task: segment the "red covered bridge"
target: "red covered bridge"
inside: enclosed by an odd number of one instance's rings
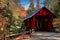
[[[31,14],[26,17],[24,21],[25,24],[28,29],[31,30],[33,29],[43,31],[51,31],[52,27],[53,29],[53,23],[52,25],[53,19],[54,18],[56,18],[56,16],[45,7],[42,8],[37,10]]]

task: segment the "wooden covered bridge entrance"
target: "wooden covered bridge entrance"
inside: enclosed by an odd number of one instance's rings
[[[54,18],[56,18],[56,16],[45,7],[42,8],[37,10],[31,14],[26,17],[24,21],[25,24],[28,29],[30,30],[34,29],[38,31],[51,31],[52,27],[53,29],[53,23],[52,25],[53,19]]]

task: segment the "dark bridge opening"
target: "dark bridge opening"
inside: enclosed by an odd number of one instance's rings
[[[38,16],[37,15],[36,20],[35,24],[36,22],[35,27],[35,31],[49,31],[47,30],[48,28],[48,19],[47,19],[43,16]]]

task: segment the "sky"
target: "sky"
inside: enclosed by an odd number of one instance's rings
[[[20,1],[22,6],[27,10],[30,4],[30,0],[22,0]],[[34,0],[34,8],[36,5],[36,0]],[[41,0],[39,1],[43,3],[44,1],[45,0]],[[41,8],[42,7],[45,5],[41,4]]]

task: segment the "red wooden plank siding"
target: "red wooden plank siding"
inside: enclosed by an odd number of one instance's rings
[[[32,19],[32,29],[36,28],[35,27],[35,15]]]

